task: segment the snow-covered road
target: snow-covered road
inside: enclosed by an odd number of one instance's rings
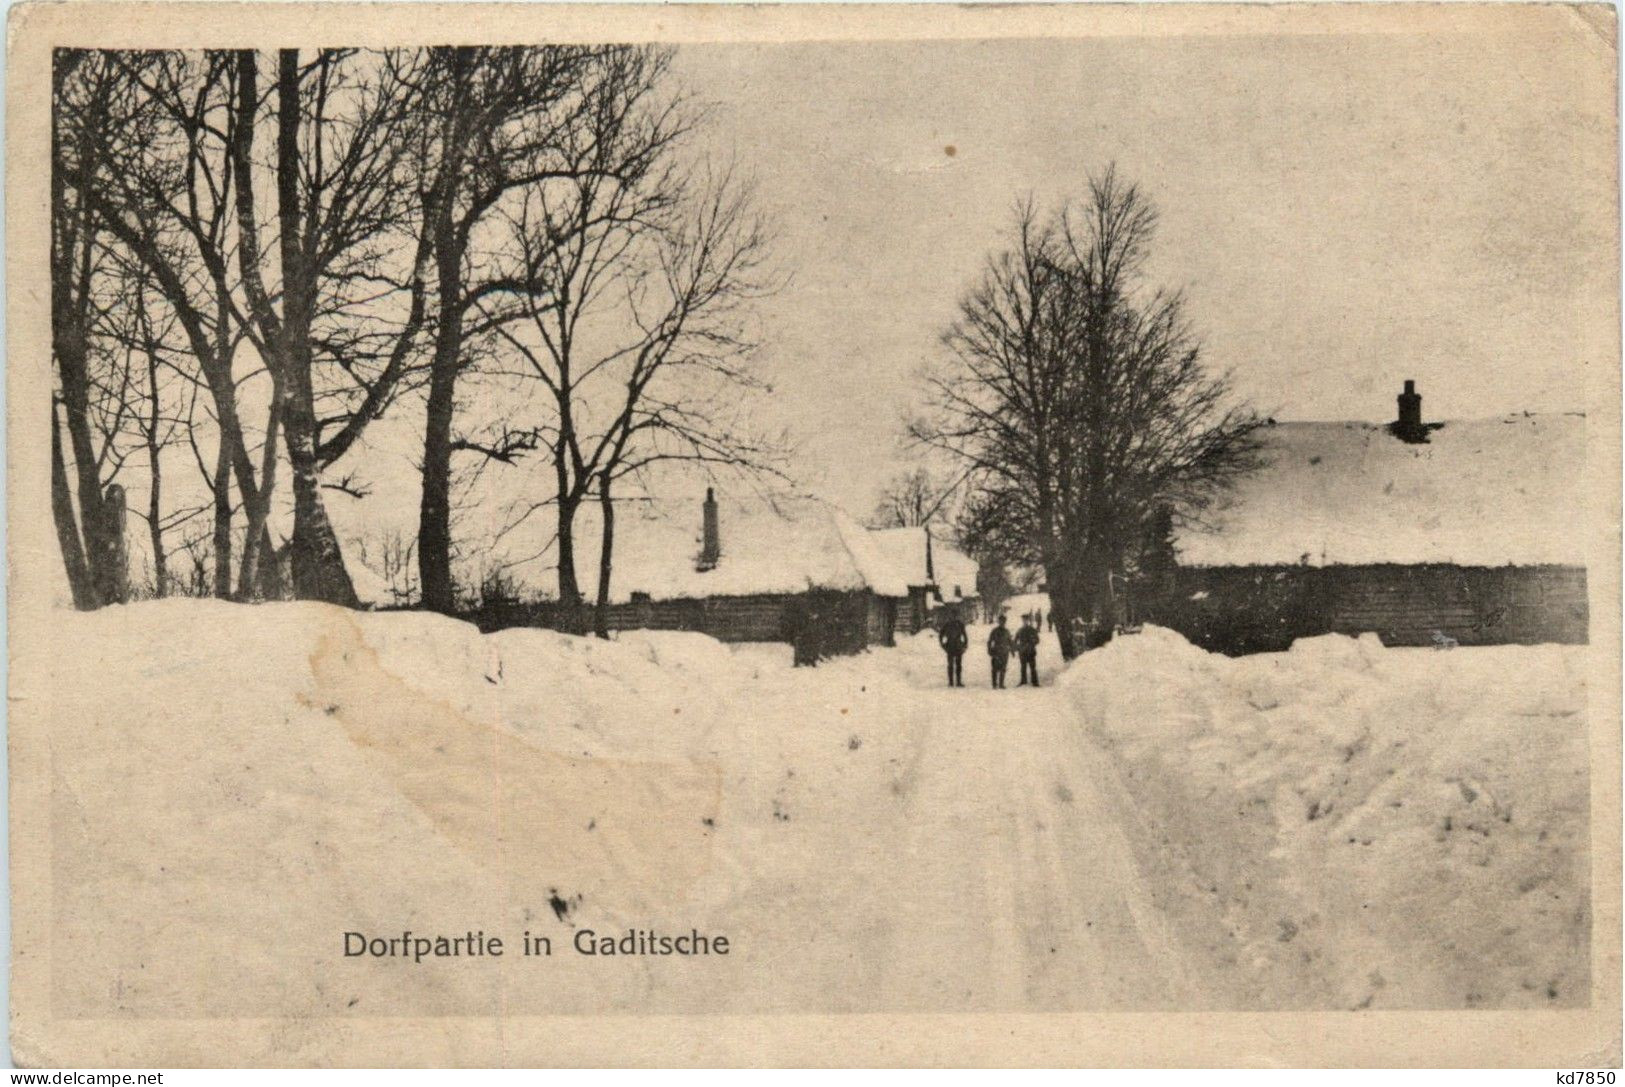
[[[928,639],[911,639],[886,655],[910,689],[911,743],[902,816],[903,833],[890,894],[906,918],[889,958],[899,967],[887,986],[887,1001],[1016,1008],[1191,1006],[1192,995],[1182,956],[1122,831],[1122,812],[1101,754],[1076,723],[1065,692],[1052,685],[1061,663],[1052,637],[1044,640],[1040,687],[990,689],[986,656],[977,650],[986,631],[973,628],[965,688],[946,688],[942,657]],[[921,956],[915,953],[918,931],[934,931],[934,941],[957,950],[949,956]]]

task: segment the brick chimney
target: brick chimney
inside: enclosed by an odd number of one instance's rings
[[[1422,421],[1421,407],[1422,397],[1416,391],[1414,380],[1405,380],[1402,392],[1397,396],[1398,416],[1396,421],[1391,427],[1392,433],[1403,441],[1411,443],[1424,443],[1428,441],[1428,428]]]
[[[720,538],[718,508],[712,488],[708,487],[703,505],[703,528],[702,545],[697,567],[701,571],[707,571],[715,568],[720,558]]]

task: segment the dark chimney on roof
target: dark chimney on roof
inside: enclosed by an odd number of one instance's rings
[[[720,538],[718,508],[712,488],[708,487],[703,505],[703,528],[702,545],[697,567],[701,571],[707,571],[715,568],[720,558]]]
[[[1428,428],[1422,421],[1421,408],[1422,396],[1416,392],[1415,380],[1405,380],[1402,392],[1397,396],[1398,412],[1397,420],[1391,427],[1392,433],[1403,441],[1414,443],[1424,443],[1428,441]]]

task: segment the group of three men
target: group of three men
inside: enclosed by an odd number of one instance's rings
[[[1007,625],[1007,616],[1001,613],[987,640],[987,650],[990,658],[992,686],[996,689],[1004,688],[1008,660],[1013,650],[1019,659],[1020,675],[1018,686],[1039,684],[1036,662],[1040,634],[1032,614],[1024,615],[1022,627],[1012,635]],[[938,628],[939,643],[946,654],[949,686],[963,688],[962,659],[968,645],[968,633],[964,623],[957,613],[950,613]]]

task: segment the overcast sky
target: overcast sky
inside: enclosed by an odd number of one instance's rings
[[[1234,371],[1239,389],[1264,412],[1291,419],[1389,419],[1401,379],[1418,379],[1429,419],[1584,408],[1584,365],[1616,365],[1582,330],[1582,315],[1609,308],[1613,283],[1611,98],[1583,93],[1607,59],[1565,38],[1316,36],[682,47],[678,75],[714,108],[713,136],[752,170],[779,225],[779,250],[795,281],[762,307],[777,401],[769,408],[802,436],[803,477],[818,491],[863,515],[877,487],[910,457],[897,448],[900,420],[920,403],[919,371],[986,253],[1000,242],[1017,195],[1030,191],[1047,203],[1079,191],[1085,174],[1110,162],[1146,187],[1163,214],[1152,270],[1160,282],[1185,288],[1211,364]]]

